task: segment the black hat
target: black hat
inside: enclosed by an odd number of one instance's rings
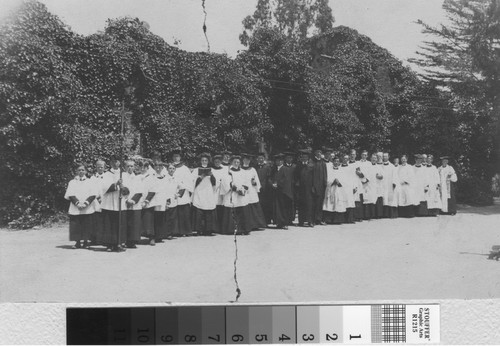
[[[253,156],[252,154],[246,153],[241,153],[241,157],[244,158],[250,158],[250,160]]]
[[[449,160],[450,158],[450,156],[444,156],[440,157],[441,160],[445,160],[443,159]]]
[[[322,150],[318,148],[314,150],[314,152],[315,154],[319,152],[320,153],[322,154]]]
[[[266,153],[263,152],[259,152],[256,156],[264,156],[265,158],[266,154]]]
[[[286,156],[282,153],[278,153],[274,155],[274,159],[282,159]]]
[[[309,149],[299,149],[298,151],[300,154],[309,155],[311,154],[311,150]]]
[[[332,152],[335,150],[329,147],[323,147],[323,151],[326,152]]]
[[[223,155],[232,155],[232,152],[227,150],[223,150],[225,151],[221,151],[220,154]]]
[[[287,151],[283,152],[283,155],[288,156],[295,156],[296,154],[294,152],[290,151]]]
[[[221,160],[222,160],[222,155],[221,154],[217,154],[213,156],[213,160],[218,160],[216,159]]]

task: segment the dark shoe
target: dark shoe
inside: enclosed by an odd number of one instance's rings
[[[89,244],[86,240],[85,242],[84,240],[82,248],[83,247],[85,249],[89,249]]]
[[[155,243],[163,243],[164,242],[163,239],[155,239]]]
[[[125,247],[133,249],[137,248],[137,246],[135,244],[131,243],[125,245],[127,246]]]
[[[78,249],[82,247],[81,242],[79,241],[75,243],[72,247],[74,249]]]

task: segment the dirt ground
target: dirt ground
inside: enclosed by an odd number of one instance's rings
[[[420,299],[445,299],[500,298],[500,261],[486,260],[492,245],[500,244],[500,204],[491,207],[477,208],[462,206],[456,216],[440,216],[436,218],[425,218],[367,221],[350,225],[317,226],[313,229],[292,227],[288,231],[269,229],[238,237],[237,276],[242,293],[239,302],[275,302]],[[195,237],[176,239],[155,246],[143,245],[122,253],[109,253],[99,246],[92,250],[73,250],[68,239],[67,224],[61,224],[50,228],[24,231],[0,229],[0,302],[211,302],[224,303],[235,300],[235,284],[233,278],[235,248],[233,236]]]

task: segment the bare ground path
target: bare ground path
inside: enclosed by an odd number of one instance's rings
[[[238,278],[242,293],[239,302],[278,302],[398,299],[500,298],[500,262],[485,260],[491,247],[500,243],[500,204],[483,208],[462,207],[457,215],[426,218],[366,221],[352,225],[320,226],[313,229],[292,227],[287,231],[270,229],[238,237],[239,258],[237,268]],[[227,302],[235,299],[235,285],[233,280],[234,242],[232,236],[197,237],[177,239],[153,246],[143,245],[122,253],[108,253],[97,247],[93,250],[71,250],[66,224],[49,228],[24,231],[0,230],[0,302]]]

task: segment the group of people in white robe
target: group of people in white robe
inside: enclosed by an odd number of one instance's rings
[[[375,218],[390,217],[436,216],[440,213],[455,214],[453,183],[458,181],[454,169],[448,165],[448,157],[442,157],[442,166],[434,167],[432,155],[418,155],[414,166],[408,164],[406,155],[390,163],[388,153],[374,153],[368,161],[368,153],[364,150],[359,161],[354,150],[349,155],[325,158],[321,151],[302,150],[298,164],[292,163],[293,153],[275,155],[275,166],[266,164],[263,153],[259,153],[256,168],[251,166],[253,154],[231,155],[227,152],[213,157],[207,153],[199,154],[199,166],[191,170],[182,162],[180,151],[173,153],[171,162],[165,163],[157,157],[151,160],[138,157],[124,161],[124,168],[116,157],[110,160],[108,170],[104,161],[97,160],[93,174],[89,176],[86,166],[78,165],[75,177],[69,183],[64,197],[69,200],[70,240],[75,242],[72,248],[88,248],[95,245],[106,247],[107,251],[123,251],[127,248],[134,248],[146,237],[146,244],[154,245],[166,239],[195,235],[231,234],[247,235],[253,230],[265,228],[271,223],[282,229],[292,224],[298,210],[299,225],[312,227],[316,224],[347,223]]]
[[[391,164],[388,153],[373,153],[369,160],[367,151],[363,152],[359,161],[354,160],[356,154],[353,150],[350,155],[334,158],[332,164],[327,165],[327,186],[324,199],[323,210],[326,214],[325,221],[335,223],[350,223],[367,219],[424,216],[436,216],[440,214],[447,214],[454,215],[456,211],[456,206],[452,184],[457,181],[457,176],[453,168],[448,163],[449,157],[441,157],[442,164],[439,168],[433,165],[433,155],[419,154],[415,155],[415,164],[410,166],[406,154],[396,159]]]

